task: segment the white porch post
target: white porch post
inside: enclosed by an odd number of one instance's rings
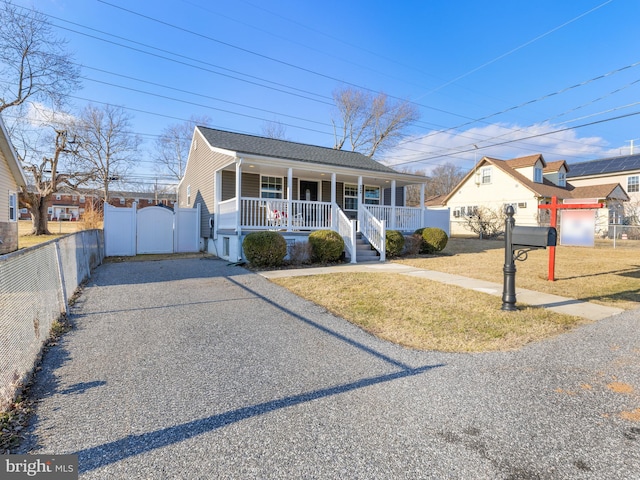
[[[392,180],[391,183],[391,209],[392,211],[391,222],[390,228],[395,230],[396,228],[396,180]]]
[[[426,225],[425,212],[425,190],[426,186],[423,182],[420,186],[420,200],[421,216],[422,224],[417,227],[421,228]]]
[[[214,222],[214,226],[212,234],[214,241],[218,239],[217,238],[218,224],[220,220],[220,204],[222,200],[222,170],[216,170],[214,178],[214,193],[215,197]]]
[[[358,230],[360,229],[360,223],[361,209],[365,207],[361,206],[363,205],[363,180],[362,176],[358,176],[358,191],[357,208]]]
[[[242,158],[238,158],[236,161],[236,175],[235,182],[236,204],[236,232],[239,234],[241,231],[241,201],[242,183],[241,179],[242,171]]]
[[[336,182],[336,176],[335,172],[331,174],[331,195],[332,211],[337,205]],[[332,218],[331,216],[332,228],[333,230],[337,230],[338,218],[338,211],[332,212]]]
[[[287,231],[291,231],[292,221],[292,214],[293,216],[292,207],[293,183],[293,178],[292,169],[290,166],[287,171],[287,218]]]

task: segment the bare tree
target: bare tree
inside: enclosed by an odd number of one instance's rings
[[[101,107],[90,105],[83,110],[73,128],[78,141],[78,162],[75,167],[77,171],[90,172],[102,191],[103,200],[107,202],[109,198],[109,188],[112,183],[125,180],[128,173],[137,157],[139,147],[142,141],[140,137],[131,131],[131,117],[120,107],[109,105]]]
[[[336,111],[332,119],[334,129],[335,149],[343,149],[348,141],[352,151],[357,151],[371,157],[378,151],[382,151],[396,144],[400,139],[408,126],[418,120],[419,114],[417,107],[409,102],[390,100],[386,94],[380,93],[376,95],[349,87],[336,89],[333,93]]]
[[[43,101],[51,101],[54,107],[60,106],[70,92],[79,88],[79,69],[73,62],[73,57],[66,50],[67,41],[56,36],[46,18],[42,13],[13,5],[9,0],[2,0],[0,4],[0,74],[0,112],[8,108],[20,106],[30,98]]]
[[[465,172],[459,167],[454,164],[449,162],[435,167],[434,169],[429,172],[426,186],[429,196],[448,195],[460,182],[465,177]]]
[[[407,206],[420,206],[420,185],[409,185],[405,187],[405,202]],[[410,173],[412,174],[426,176],[426,172],[423,170],[418,170],[414,171],[406,167],[402,169],[403,173]],[[425,192],[430,195],[430,192]]]
[[[210,123],[211,119],[206,116],[191,116],[190,119],[182,123],[178,123],[167,126],[156,141],[154,157],[157,169],[163,173],[167,173],[178,181],[182,179],[185,170],[194,129],[197,126],[204,126]]]
[[[53,154],[49,156],[44,155],[39,162],[25,163],[24,168],[30,177],[32,184],[27,190],[20,193],[20,199],[30,210],[32,221],[32,229],[31,234],[36,235],[50,234],[48,227],[48,203],[52,195],[65,185],[74,188],[83,181],[87,180],[87,177],[81,178],[73,174],[60,172],[61,162],[65,156],[77,154],[77,145],[73,138],[69,138],[67,130],[54,128],[55,133]]]
[[[464,216],[464,224],[467,229],[477,234],[480,239],[487,238],[496,238],[504,233],[504,215],[502,211],[498,209],[494,209],[483,207],[478,207],[475,211]]]
[[[284,140],[288,140],[286,133],[286,128],[283,124],[278,121],[271,121],[265,122],[262,126],[262,133],[264,137],[275,139]]]

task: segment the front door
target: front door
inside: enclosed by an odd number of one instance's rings
[[[318,182],[300,180],[300,184],[299,195],[299,200],[304,201],[314,201],[314,202],[318,201]]]

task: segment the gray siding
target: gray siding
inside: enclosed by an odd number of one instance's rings
[[[215,211],[215,171],[233,159],[233,157],[212,151],[206,141],[196,129],[184,177],[179,188],[179,206],[183,208],[194,207],[199,202],[201,206],[201,237],[209,237],[210,232],[209,225],[209,218]],[[187,188],[190,184],[191,190],[191,201],[187,206]]]
[[[404,187],[397,187],[396,190],[396,206],[405,206],[404,199]],[[391,190],[392,189],[388,188],[383,190],[383,205],[391,205]]]

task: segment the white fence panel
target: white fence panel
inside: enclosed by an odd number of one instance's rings
[[[425,210],[424,226],[429,227],[434,227],[439,228],[443,230],[450,236],[450,211],[448,208],[438,209],[429,209],[429,208]]]
[[[173,253],[174,249],[174,237],[173,233],[174,223],[174,213],[165,207],[153,206],[140,209],[137,214],[137,254],[154,254]]]
[[[137,211],[135,204],[132,208],[124,208],[105,205],[104,222],[105,256],[134,256],[138,253],[143,254],[185,252],[198,252],[200,248],[200,205],[195,209],[176,209],[175,213],[168,209],[161,207],[147,207]]]
[[[136,256],[136,209],[135,205],[130,208],[120,208],[105,204],[104,209],[104,224],[105,256]]]
[[[198,252],[200,249],[200,223],[201,215],[200,204],[197,204],[197,208],[175,208],[175,230],[174,251],[177,253]]]

